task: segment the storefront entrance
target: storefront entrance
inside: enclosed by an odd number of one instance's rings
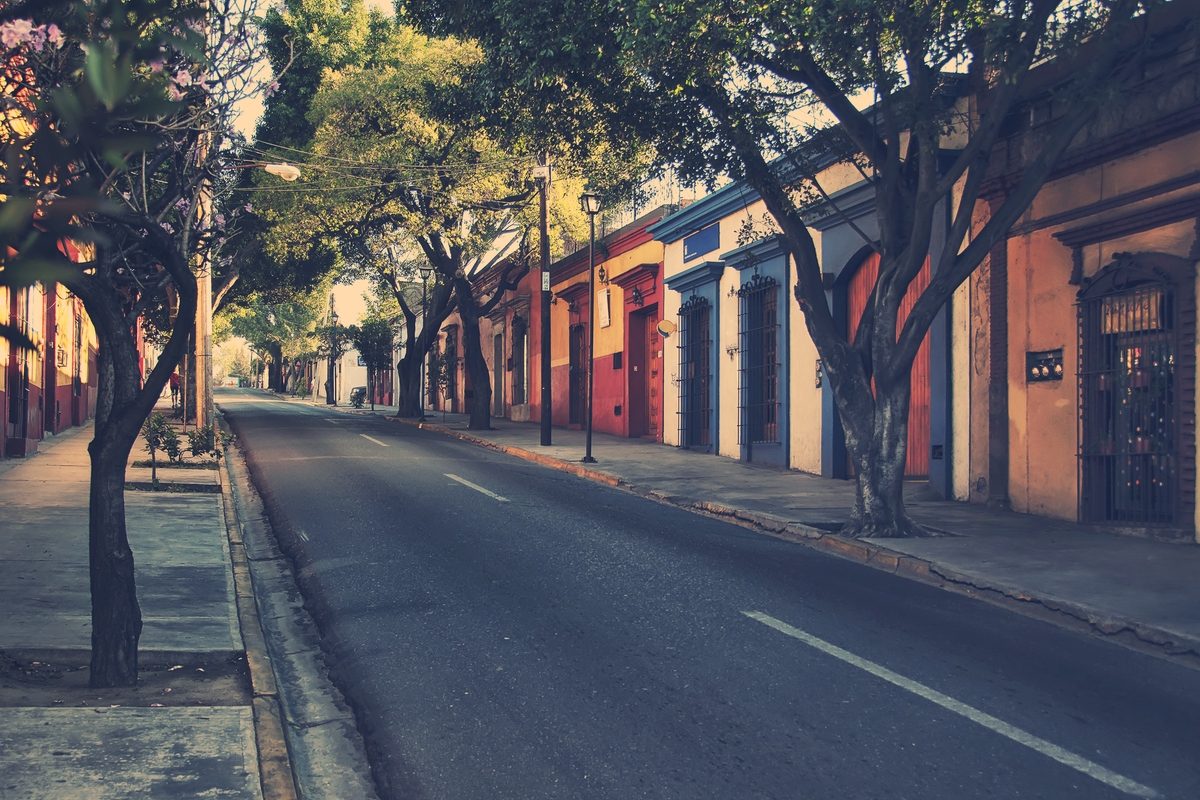
[[[1169,256],[1153,254],[1126,255],[1100,272],[1079,294],[1080,480],[1080,519],[1086,521],[1144,526],[1189,526],[1194,490],[1194,424],[1183,425],[1194,398],[1194,305],[1187,261]]]

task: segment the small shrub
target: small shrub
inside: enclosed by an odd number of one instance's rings
[[[161,413],[153,413],[144,422],[141,431],[146,443],[145,447],[151,458],[152,483],[157,483],[157,452],[161,450],[165,452],[170,456],[171,452],[170,448],[172,440],[175,451],[178,452],[179,444],[178,436]]]
[[[221,458],[223,454],[222,446],[224,442],[218,439],[216,428],[211,422],[204,426],[188,432],[189,446],[188,448],[193,457],[201,458],[210,457],[216,460]]]

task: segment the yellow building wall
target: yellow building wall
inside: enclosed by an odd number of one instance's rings
[[[624,301],[624,290],[613,281],[617,277],[642,264],[663,262],[664,256],[664,243],[651,240],[610,259],[601,260],[598,248],[595,266],[597,274],[602,266],[611,283],[606,286],[596,280],[594,303],[596,309],[595,358],[625,350]],[[571,324],[586,323],[588,319],[569,313],[566,301],[559,299],[551,307],[552,338],[551,345],[551,366],[569,366],[569,342],[566,333]],[[588,283],[588,272],[586,268],[581,273],[553,286],[555,295],[575,285]],[[607,289],[609,294],[610,324],[606,327],[601,326],[599,299]]]

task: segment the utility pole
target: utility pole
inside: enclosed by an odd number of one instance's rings
[[[541,280],[541,310],[540,315],[541,349],[540,368],[541,394],[540,445],[551,446],[551,327],[550,250],[548,224],[548,189],[550,178],[549,153],[541,153],[538,170]]]

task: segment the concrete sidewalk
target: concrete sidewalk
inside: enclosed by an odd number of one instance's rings
[[[127,522],[144,622],[140,649],[141,671],[138,687],[97,691],[86,687],[90,639],[88,536],[89,425],[46,441],[34,457],[6,462],[0,472],[0,627],[0,796],[17,798],[263,798],[256,723],[241,631],[219,473],[214,469],[176,470],[168,474],[198,486],[199,491],[126,491]],[[129,481],[149,480],[149,471],[130,467]],[[130,462],[148,458],[139,441]]]
[[[859,541],[835,535],[854,500],[851,482],[761,467],[646,441],[595,433],[593,451],[597,464],[579,464],[584,451],[584,432],[554,428],[552,446],[541,447],[538,425],[495,420],[493,431],[468,431],[465,415],[431,413],[422,426],[692,510],[714,514],[900,575],[1004,604],[1026,613],[1112,637],[1126,644],[1182,657],[1200,666],[1200,547],[1111,534],[1087,526],[938,499],[922,483],[911,486],[906,499],[913,518],[943,535],[920,539]],[[394,414],[395,409],[377,408],[376,414]]]

